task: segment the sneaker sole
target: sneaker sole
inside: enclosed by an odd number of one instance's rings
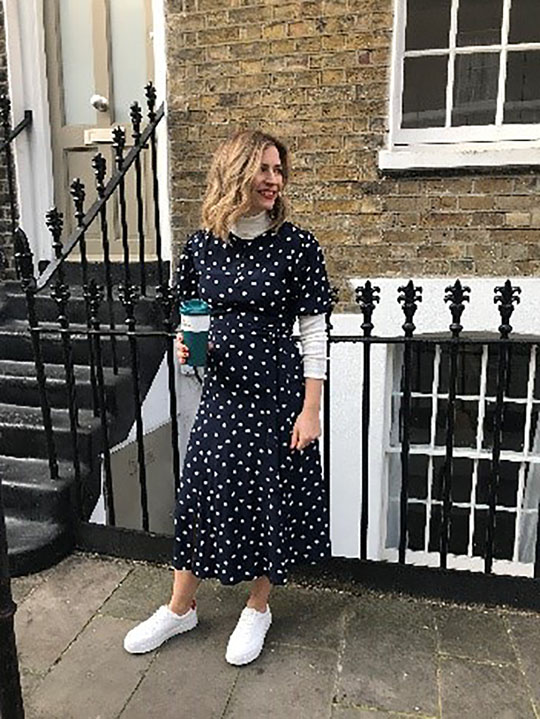
[[[167,641],[173,637],[191,630],[197,626],[198,622],[198,618],[195,618],[195,621],[191,620],[190,624],[168,632],[166,636],[158,641],[148,644],[143,648],[132,649],[124,646],[125,651],[131,654],[143,654],[154,650],[158,648]]]

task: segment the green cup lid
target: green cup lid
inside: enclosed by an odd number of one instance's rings
[[[183,301],[180,306],[180,313],[187,315],[202,315],[209,314],[210,308],[208,304],[204,300],[198,299],[194,299]]]

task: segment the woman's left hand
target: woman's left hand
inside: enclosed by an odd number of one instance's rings
[[[303,409],[297,418],[293,428],[290,447],[291,451],[295,449],[300,450],[304,449],[308,444],[321,435],[319,412],[315,410],[307,409]]]

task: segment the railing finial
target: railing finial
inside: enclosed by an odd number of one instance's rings
[[[461,317],[465,308],[464,302],[470,302],[470,287],[462,285],[458,278],[454,284],[445,288],[445,294],[444,301],[450,303],[450,309],[452,316],[452,323],[449,328],[453,337],[458,338],[463,328],[461,324]]]
[[[500,333],[501,339],[507,339],[513,328],[510,324],[510,319],[514,311],[514,305],[520,302],[521,287],[511,285],[510,279],[507,279],[504,285],[495,287],[494,303],[499,305],[498,309],[501,317],[501,324],[498,329]]]
[[[20,227],[15,231],[14,240],[14,259],[17,276],[21,283],[21,287],[25,293],[34,291],[36,288],[36,280],[34,276],[34,272],[33,255],[25,232]]]
[[[409,280],[407,284],[398,288],[398,302],[402,305],[402,309],[405,315],[405,322],[402,326],[406,337],[412,337],[413,334],[416,327],[413,322],[413,318],[417,310],[417,303],[422,302],[422,287],[418,287],[414,285],[413,280]]]
[[[99,197],[102,198],[104,194],[105,186],[105,180],[107,165],[105,157],[99,152],[92,158],[92,169],[93,167],[96,183],[96,189]]]
[[[142,109],[139,103],[136,100],[130,107],[130,117],[133,131],[132,135],[135,145],[139,144],[141,135]]]
[[[157,97],[157,92],[155,87],[151,81],[145,86],[145,94],[147,101],[148,114],[148,118],[150,122],[154,122],[156,116],[155,109]]]
[[[75,178],[70,185],[70,193],[73,199],[75,210],[75,217],[78,227],[82,226],[85,213],[84,212],[84,202],[86,195],[85,187],[80,178]]]
[[[370,337],[372,333],[374,326],[372,322],[372,317],[376,304],[380,302],[380,288],[371,284],[370,280],[367,280],[364,286],[358,286],[355,290],[355,300],[360,306],[361,311],[363,315],[363,322],[361,326],[365,337]]]
[[[120,126],[116,126],[112,131],[113,139],[113,145],[115,153],[115,158],[117,169],[120,170],[122,169],[123,161],[123,155],[126,142],[126,133],[124,128]]]
[[[48,229],[52,236],[53,241],[52,244],[55,256],[58,260],[61,257],[63,248],[61,239],[64,225],[63,213],[59,212],[57,208],[55,207],[46,212],[45,222]]]

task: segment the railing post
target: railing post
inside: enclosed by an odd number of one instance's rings
[[[367,548],[369,513],[369,438],[370,416],[371,372],[371,346],[369,339],[372,335],[373,328],[372,317],[376,305],[380,300],[380,288],[372,285],[368,279],[365,285],[356,288],[356,299],[360,306],[363,317],[362,329],[363,335],[366,340],[363,344],[363,372],[362,395],[362,417],[361,421],[362,433],[362,482],[360,530],[360,559],[367,559]]]
[[[145,236],[144,217],[144,209],[142,185],[142,178],[141,157],[139,153],[135,160],[135,192],[137,211],[137,222],[139,245],[140,285],[141,295],[146,296],[147,283],[146,278]],[[130,116],[132,124],[132,136],[135,146],[139,146],[141,142],[141,134],[142,112],[141,108],[138,102],[134,102],[130,108]]]
[[[138,299],[138,290],[133,284],[119,286],[119,297],[126,313],[127,334],[130,352],[130,358],[134,398],[136,433],[138,456],[140,492],[142,523],[143,531],[149,531],[148,491],[147,485],[144,438],[144,429],[142,413],[142,401],[140,389],[136,332],[135,305]]]
[[[331,455],[330,445],[331,429],[331,414],[330,410],[331,394],[331,381],[330,370],[331,366],[330,355],[331,344],[330,335],[333,326],[331,322],[331,318],[335,307],[339,300],[339,292],[337,286],[330,286],[331,300],[331,307],[325,316],[326,326],[326,379],[323,386],[323,476],[326,487],[327,496],[330,496],[330,477]]]
[[[36,281],[34,276],[33,257],[27,238],[22,229],[18,228],[15,235],[15,259],[18,275],[21,280],[21,286],[26,298],[28,319],[36,369],[36,376],[44,425],[50,474],[51,480],[57,480],[59,476],[57,456],[53,433],[52,416],[46,390],[46,374],[41,349],[39,325],[35,305]]]
[[[409,474],[410,434],[411,408],[411,378],[412,346],[410,341],[416,328],[412,321],[417,309],[417,303],[422,300],[422,288],[415,286],[411,279],[406,285],[398,288],[398,302],[402,304],[402,308],[405,316],[405,322],[402,326],[405,336],[402,387],[401,425],[402,429],[401,469],[402,477],[400,497],[400,526],[399,563],[405,563],[408,540],[408,519],[407,515],[408,509]]]
[[[6,530],[6,523],[4,515],[4,505],[2,501],[2,478],[0,475],[0,666],[2,670],[0,677],[0,716],[4,719],[24,719],[24,713],[21,686],[21,679],[19,673],[19,664],[17,658],[17,647],[15,639],[14,619],[17,607],[11,594],[11,583],[9,575],[9,563]]]
[[[89,338],[94,342],[95,352],[99,406],[99,414],[102,434],[103,448],[103,465],[105,474],[104,489],[105,506],[107,517],[107,522],[111,527],[116,525],[112,478],[112,474],[106,393],[101,345],[99,314],[99,310],[103,297],[103,289],[93,278],[85,289],[85,297],[89,311],[92,333]]]
[[[497,390],[493,426],[493,445],[490,476],[488,491],[488,514],[486,530],[485,563],[485,573],[491,573],[493,565],[494,545],[496,522],[496,509],[500,478],[500,458],[502,439],[502,430],[504,406],[504,398],[509,361],[507,341],[512,330],[510,319],[513,313],[515,304],[520,302],[519,294],[522,290],[518,287],[514,287],[508,279],[504,285],[495,288],[494,302],[498,305],[501,321],[499,328],[500,338],[498,364]]]
[[[166,333],[166,348],[168,372],[169,406],[170,411],[173,469],[175,488],[175,497],[178,491],[180,482],[180,460],[178,444],[178,426],[176,392],[176,372],[173,331],[178,315],[178,302],[179,298],[177,285],[172,287],[165,283],[156,288],[156,299],[161,309],[164,329]]]
[[[156,248],[158,267],[158,282],[160,285],[164,282],[163,270],[161,227],[159,197],[159,186],[157,162],[157,144],[156,133],[154,130],[150,137],[151,164],[154,214],[154,224],[156,243]],[[148,116],[150,123],[154,123],[156,119],[156,103],[157,93],[154,85],[150,82],[145,88],[145,92],[147,100]]]
[[[461,324],[461,317],[464,310],[464,303],[469,301],[470,288],[462,286],[460,281],[456,280],[455,284],[446,288],[445,301],[449,303],[452,319],[450,327],[453,341],[450,347],[449,385],[448,394],[446,440],[446,450],[442,489],[442,518],[440,540],[440,564],[442,568],[447,568],[447,558],[450,534],[450,516],[452,504],[453,462],[455,415],[457,371],[457,364],[460,334],[463,328]]]

